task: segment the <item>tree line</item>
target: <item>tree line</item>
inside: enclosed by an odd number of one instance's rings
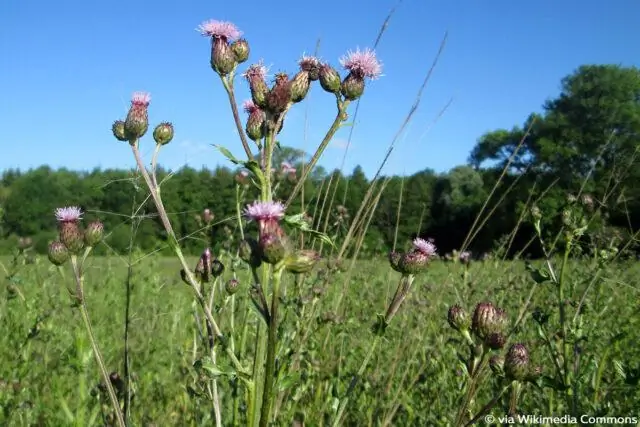
[[[637,249],[636,239],[640,224],[640,78],[639,68],[614,65],[584,65],[562,79],[560,94],[544,103],[541,113],[533,113],[511,129],[499,129],[480,136],[466,163],[439,175],[429,168],[405,177],[395,176],[378,178],[386,185],[378,200],[363,247],[365,254],[384,251],[417,235],[434,238],[442,254],[458,249],[466,242],[475,254],[507,248],[505,255],[521,254],[536,257],[542,254],[527,213],[534,203],[543,214],[542,222],[546,235],[553,236],[562,229],[562,212],[571,196],[588,197],[593,218],[589,223],[588,239]],[[14,249],[18,237],[31,237],[36,251],[43,252],[56,234],[53,210],[61,204],[77,204],[87,211],[87,217],[102,219],[109,234],[104,251],[127,252],[134,231],[134,245],[146,252],[162,247],[164,236],[143,182],[135,170],[96,169],[87,173],[43,166],[29,171],[5,170],[0,179],[0,253],[6,253]],[[202,227],[201,213],[207,207],[215,216],[211,239],[220,242],[235,224],[237,190],[242,190],[246,203],[258,195],[240,171],[220,166],[211,170],[186,167],[176,171],[159,170],[163,199],[186,249],[194,254],[202,250],[203,243],[194,232]],[[340,239],[345,233],[371,183],[359,166],[348,174],[317,167],[292,206],[291,214],[303,210],[313,217],[315,226]],[[275,164],[288,163],[299,168],[306,157],[304,152],[283,146],[276,154]],[[287,194],[293,187],[293,174],[278,172],[281,194]],[[469,230],[477,231],[469,240]]]

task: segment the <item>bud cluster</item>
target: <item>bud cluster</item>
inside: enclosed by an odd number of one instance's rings
[[[149,93],[141,92],[135,92],[132,97],[131,101],[131,105],[125,120],[116,120],[112,125],[112,132],[115,138],[120,141],[126,141],[132,144],[136,144],[138,140],[144,136],[149,128],[148,109],[150,103],[151,97]],[[167,145],[174,138],[174,126],[169,122],[162,122],[153,129],[153,138],[157,145],[162,146]]]
[[[55,265],[59,266],[63,264],[69,259],[71,255],[77,255],[86,247],[94,247],[102,240],[104,229],[103,224],[99,221],[90,222],[84,230],[80,221],[84,212],[78,207],[73,206],[71,207],[59,208],[55,210],[55,215],[58,222],[58,228],[59,234],[58,239],[50,244],[48,250],[48,259]]]

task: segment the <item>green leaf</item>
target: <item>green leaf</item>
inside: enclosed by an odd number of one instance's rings
[[[224,147],[219,145],[213,144],[213,146],[217,149],[234,164],[244,164],[244,163],[236,158],[231,152],[231,151]]]
[[[304,213],[299,214],[287,216],[284,218],[284,222],[291,226],[311,235],[317,238],[331,246],[335,247],[333,240],[326,234],[316,230],[313,230],[310,225],[305,218]]]

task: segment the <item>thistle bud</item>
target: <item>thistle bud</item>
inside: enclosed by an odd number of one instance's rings
[[[212,37],[211,58],[210,64],[213,70],[221,76],[226,76],[234,69],[237,64],[235,55],[228,43],[227,39],[223,37]]]
[[[310,87],[310,82],[309,73],[306,71],[299,71],[294,77],[291,83],[291,101],[295,103],[301,102],[305,98],[309,91]]]
[[[359,98],[363,94],[365,86],[364,78],[358,77],[354,73],[350,73],[341,83],[341,92],[345,99],[353,101]]]
[[[328,64],[324,64],[320,67],[319,76],[319,80],[322,88],[327,92],[337,94],[341,91],[341,85],[340,76],[338,72]]]
[[[506,337],[502,333],[496,332],[498,333],[492,333],[488,335],[484,342],[490,349],[494,350],[498,350],[504,347],[506,343]]]
[[[112,132],[115,138],[120,141],[128,141],[125,130],[125,122],[121,120],[116,120],[112,125]]]
[[[203,252],[197,264],[195,271],[196,278],[201,282],[205,282],[205,283],[210,281],[211,274],[212,260],[210,248],[206,248]]]
[[[17,246],[20,251],[23,251],[29,248],[33,245],[33,240],[29,237],[20,237],[18,241]]]
[[[260,240],[259,242],[262,259],[266,263],[274,265],[283,260],[287,254],[287,248],[283,237],[280,236],[276,233],[265,233],[260,236]]]
[[[68,250],[62,242],[58,241],[54,241],[49,245],[48,250],[48,258],[52,264],[58,266],[62,265],[69,259],[70,255]]]
[[[217,259],[211,262],[211,272],[214,277],[217,277],[221,275],[224,271],[225,267],[223,263],[219,260]]]
[[[252,267],[256,268],[260,266],[261,262],[260,253],[258,243],[255,239],[249,237],[244,240],[240,242],[238,253],[240,258]]]
[[[389,262],[392,269],[398,272],[402,272],[400,265],[401,257],[402,259],[402,254],[398,252],[394,251],[390,251],[388,255]]]
[[[471,326],[471,321],[467,313],[463,308],[456,304],[450,307],[448,311],[447,319],[450,326],[454,329],[461,332],[469,330]]]
[[[492,333],[502,333],[506,324],[506,313],[501,309],[496,308],[493,304],[486,302],[482,302],[477,305],[474,311],[472,322],[472,330],[477,337],[483,340],[487,339]]]
[[[173,139],[174,135],[174,129],[172,124],[168,122],[162,122],[156,126],[153,133],[153,137],[155,141],[158,145],[165,145],[169,143]]]
[[[412,251],[402,255],[399,264],[400,272],[404,274],[417,274],[423,271],[428,265],[429,257],[423,253],[419,251]]]
[[[319,260],[321,256],[316,251],[310,250],[300,250],[288,256],[285,262],[285,266],[286,270],[294,274],[301,274],[306,273],[312,270]]]
[[[255,105],[262,109],[266,108],[267,103],[266,101],[269,90],[266,83],[265,79],[267,71],[266,67],[261,63],[251,65],[243,75],[246,79],[248,81],[252,98]]]
[[[72,254],[77,254],[83,249],[84,245],[84,236],[82,230],[77,222],[63,222],[59,224],[59,236],[60,240]]]
[[[307,56],[303,56],[299,62],[300,70],[308,72],[308,76],[310,81],[315,81],[319,79],[320,69],[321,64],[319,60],[315,57]]]
[[[84,241],[86,246],[91,247],[95,246],[101,241],[103,236],[104,228],[103,224],[99,221],[94,221],[89,224],[86,229],[84,233]]]
[[[499,375],[503,374],[504,364],[504,358],[500,356],[496,355],[493,355],[489,360],[489,364],[490,368],[494,374],[498,374]]]
[[[275,78],[275,83],[271,90],[268,92],[266,100],[267,109],[274,114],[280,114],[286,110],[292,97],[291,83],[287,74],[285,73],[278,73]]]
[[[265,133],[265,124],[266,116],[264,112],[251,101],[245,101],[244,106],[244,110],[249,114],[245,128],[246,132],[250,139],[254,141],[259,141],[264,137]]]
[[[213,221],[215,217],[213,213],[212,213],[210,209],[206,208],[207,209],[204,209],[202,216],[202,221],[203,219],[204,223],[209,224]]]
[[[529,353],[526,347],[522,344],[518,343],[511,346],[506,355],[504,365],[504,370],[507,377],[514,380],[525,380],[529,372]]]
[[[148,108],[150,101],[150,95],[147,93],[141,92],[137,92],[132,95],[131,106],[124,123],[125,133],[126,136],[129,141],[133,141],[144,136],[148,129]]]
[[[230,47],[235,57],[235,59],[238,64],[246,62],[249,56],[250,52],[248,41],[245,39],[239,39],[232,43]]]
[[[225,287],[226,292],[230,295],[234,295],[239,289],[239,281],[235,279],[230,279],[230,280],[226,282]]]

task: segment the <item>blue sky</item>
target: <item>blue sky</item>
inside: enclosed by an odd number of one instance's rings
[[[108,2],[15,0],[4,4],[0,16],[0,118],[0,170],[11,168],[29,169],[43,164],[80,170],[115,167],[128,168],[134,165],[128,145],[116,141],[109,130],[113,120],[125,117],[132,91],[141,90],[151,92],[150,122],[173,121],[177,136],[161,155],[161,163],[168,168],[213,166],[228,163],[210,144],[222,144],[239,155],[243,154],[222,86],[209,66],[209,42],[194,29],[207,18],[233,21],[244,33],[252,48],[250,60],[239,68],[263,58],[272,71],[296,72],[296,61],[303,52],[313,52],[320,38],[320,57],[337,66],[339,57],[351,48],[372,46],[383,20],[397,1],[370,0],[306,2],[287,0],[268,2],[245,0],[241,2],[112,0]],[[369,84],[363,96],[344,168],[347,172],[360,163],[369,177],[377,169],[392,139],[402,123],[431,64],[446,30],[450,31],[447,46],[425,92],[420,109],[398,143],[384,173],[408,174],[427,168],[441,172],[464,162],[478,137],[486,131],[521,124],[529,112],[538,111],[544,100],[558,93],[560,79],[584,63],[615,63],[640,66],[640,28],[637,24],[640,3],[632,0],[603,1],[589,0],[543,0],[535,2],[450,0],[444,1],[404,0],[398,7],[376,52],[384,65],[384,77]],[[283,144],[313,150],[335,115],[332,99],[317,86],[304,103],[295,106],[280,137]],[[320,163],[329,169],[341,166],[349,128],[341,130]],[[249,97],[245,81],[238,78],[238,102]],[[149,134],[143,144],[143,152],[149,154],[154,144]],[[451,98],[453,102],[441,118],[433,122]],[[305,113],[308,117],[305,140]]]

